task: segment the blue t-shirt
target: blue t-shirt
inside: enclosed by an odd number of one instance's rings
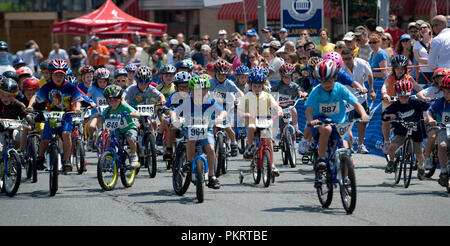
[[[91,94],[91,99],[94,100],[92,101],[98,105],[96,106],[109,106],[106,104],[106,100],[103,94],[103,90],[94,85],[91,85],[88,90]],[[91,110],[91,113],[92,115],[98,112],[97,108],[95,108]]]
[[[339,83],[334,83],[334,88],[329,92],[325,91],[322,86],[318,86],[313,89],[306,102],[304,106],[313,108],[313,117],[316,117],[320,115],[325,115],[330,118],[333,122],[338,123],[344,123],[346,118],[346,106],[345,101],[353,105],[359,100],[343,85]]]
[[[442,98],[437,99],[434,103],[430,108],[429,111],[430,111],[432,115],[434,115],[437,122],[443,122],[441,123],[447,122],[445,123],[450,123],[450,104],[444,97],[440,97]]]
[[[79,83],[78,83],[77,87],[84,93],[87,95],[88,91],[89,88],[84,85],[85,84],[81,82]]]
[[[216,100],[209,97],[201,104],[196,104],[194,103],[192,95],[190,95],[190,99],[184,100],[182,104],[177,107],[174,111],[177,115],[182,116],[185,118],[186,125],[190,125],[194,118],[196,119],[201,118],[209,122],[212,120],[223,111],[226,110],[214,101]],[[212,130],[212,126],[208,129]]]
[[[46,102],[47,108],[51,111],[69,111],[73,110],[73,102],[80,102],[83,100],[81,92],[77,89],[75,85],[69,82],[65,82],[62,86],[59,87],[54,84],[53,81],[50,81],[37,91],[35,95],[36,101],[39,103]]]
[[[375,57],[376,58],[373,58],[374,52],[372,52],[370,56],[369,63],[372,69],[379,68],[380,68],[379,63],[384,60],[386,60],[388,65],[389,65],[389,57],[386,51],[379,49]],[[378,70],[375,72],[379,72]],[[387,76],[383,77],[386,78]]]
[[[212,78],[210,81],[210,91],[213,92],[213,91],[220,92],[227,92],[238,93],[239,91],[238,87],[236,86],[234,82],[233,83],[230,79],[226,79],[223,83],[220,83],[216,78]]]
[[[166,107],[173,109],[177,107],[182,104],[185,99],[181,95],[181,93],[177,92],[175,92],[170,95],[165,104]]]

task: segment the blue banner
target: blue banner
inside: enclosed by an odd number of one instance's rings
[[[288,30],[288,37],[299,37],[302,30],[308,29],[311,36],[318,36],[318,32],[323,26],[323,1],[317,0],[313,1],[311,0],[280,0],[281,18],[281,26]]]

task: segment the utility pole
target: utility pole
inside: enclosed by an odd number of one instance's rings
[[[384,28],[386,29],[388,27],[389,21],[389,14],[390,8],[389,10],[390,0],[377,0],[380,1],[380,13],[379,17],[380,17],[379,21],[379,25]]]
[[[257,0],[258,6],[257,4],[258,18],[258,28],[257,33],[258,31],[260,42],[263,37],[262,33],[262,29],[267,26],[267,13],[266,0]]]

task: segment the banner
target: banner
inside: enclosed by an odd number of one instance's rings
[[[324,5],[323,0],[280,0],[281,18],[281,27],[288,29],[288,38],[299,38],[302,30],[308,29],[311,37],[318,37],[318,32],[323,26]]]

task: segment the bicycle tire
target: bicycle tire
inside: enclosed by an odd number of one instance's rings
[[[405,154],[403,160],[402,167],[403,165],[403,176],[404,188],[408,188],[410,184],[413,169],[414,161],[414,157],[413,142],[411,138],[410,138],[406,140],[405,145]]]
[[[205,170],[204,168],[206,163],[200,158],[198,158],[195,164],[195,170],[196,178],[195,182],[196,188],[196,195],[198,202],[198,203],[202,203],[204,200],[205,175]]]
[[[132,187],[134,183],[136,175],[136,172],[137,168],[135,168],[131,167],[131,160],[129,155],[127,154],[125,154],[123,158],[121,167],[120,168],[120,176],[122,184],[127,188]]]
[[[106,191],[110,191],[114,189],[117,183],[118,176],[118,172],[117,165],[113,162],[114,158],[114,154],[110,151],[105,151],[102,155],[98,162],[97,167],[97,179],[102,189]],[[111,174],[111,176],[110,181],[105,181],[105,178],[107,173]]]
[[[272,166],[271,162],[272,162],[270,154],[270,153],[267,149],[263,151],[263,163],[262,174],[261,174],[263,181],[263,183],[265,187],[269,187],[273,177],[272,176]]]
[[[27,180],[32,178],[33,174],[33,167],[32,158],[31,158],[29,149],[31,148],[31,144],[29,140],[26,143],[24,158],[24,165],[26,177]]]
[[[215,148],[217,156],[215,168],[215,176],[218,177],[223,173],[223,169],[225,169],[225,164],[226,158],[224,137],[222,134],[218,134],[217,136],[216,143],[216,148]]]
[[[146,164],[148,167],[148,171],[150,178],[154,178],[156,176],[157,170],[157,156],[156,147],[155,136],[151,133],[149,133],[145,136],[147,136],[146,143],[147,148],[146,149],[147,153],[145,153],[146,155]]]
[[[5,192],[9,197],[11,197],[15,196],[20,186],[21,180],[21,167],[22,169],[20,158],[18,154],[15,150],[10,150],[7,156],[7,165],[5,170],[4,171],[4,176],[3,180],[4,184]]]
[[[428,170],[425,171],[425,177],[427,178],[431,178],[434,174],[437,167],[438,160],[437,151],[437,145],[435,144],[432,149],[431,151],[432,159],[432,168]]]
[[[401,146],[399,150],[396,153],[396,155],[394,165],[394,172],[395,176],[394,178],[395,184],[398,184],[400,182],[402,174],[402,168],[401,159],[403,159],[404,151],[403,146]]]
[[[57,146],[51,146],[49,150],[49,156],[50,160],[49,161],[50,165],[49,170],[49,184],[50,196],[55,196],[58,189],[58,177],[59,173],[58,169],[58,165],[59,151]]]
[[[354,170],[352,162],[349,157],[344,157],[341,161],[340,180],[339,184],[342,203],[345,210],[347,214],[352,214],[356,206],[357,196],[356,179]],[[344,182],[345,180],[344,174],[347,169],[347,179],[349,184]]]
[[[296,158],[295,145],[294,143],[292,134],[290,130],[289,130],[287,126],[285,129],[284,139],[285,137],[285,143],[286,158],[292,169],[296,167]]]
[[[330,205],[332,201],[333,197],[333,185],[331,181],[330,165],[328,163],[327,165],[327,169],[326,171],[321,173],[316,171],[316,179],[322,175],[325,176],[321,179],[326,181],[325,182],[325,183],[320,182],[320,187],[318,184],[316,187],[317,194],[319,199],[319,201],[323,208],[328,208]]]
[[[252,174],[254,181],[255,184],[259,184],[261,180],[261,175],[262,171],[261,168],[254,166],[256,167],[251,167]]]
[[[85,154],[83,146],[82,141],[79,137],[78,139],[76,139],[74,144],[73,145],[73,160],[75,160],[75,163],[74,163],[77,169],[77,173],[80,175],[83,174],[85,166]]]
[[[36,183],[38,181],[37,158],[39,151],[40,138],[37,136],[33,136],[31,139],[31,149],[30,147],[31,153],[30,153],[32,164],[32,183]]]
[[[173,173],[172,178],[172,183],[175,193],[180,196],[184,195],[187,190],[188,190],[190,183],[192,179],[192,174],[191,172],[185,173],[181,170],[186,161],[186,153],[184,149],[184,147],[178,147],[176,153],[175,159],[174,166],[172,170]]]

